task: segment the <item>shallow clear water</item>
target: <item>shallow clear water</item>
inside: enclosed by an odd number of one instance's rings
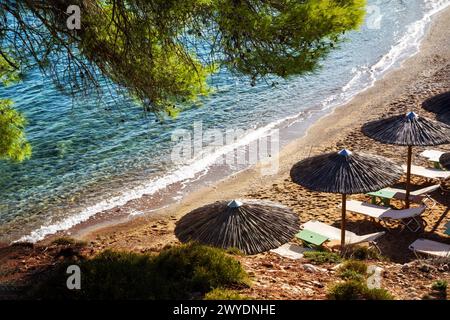
[[[253,88],[245,81],[237,79],[224,72],[213,78],[216,92],[203,101],[203,106],[184,111],[177,119],[170,119],[162,123],[155,122],[153,115],[144,115],[141,109],[128,101],[119,106],[112,101],[104,101],[100,108],[95,101],[87,99],[81,106],[74,106],[69,98],[61,94],[56,87],[37,72],[29,74],[23,83],[6,88],[0,88],[0,96],[14,99],[17,108],[25,113],[28,120],[27,135],[33,147],[33,157],[20,165],[0,161],[0,241],[12,241],[38,230],[25,239],[36,240],[51,232],[69,227],[100,210],[115,205],[118,199],[129,199],[139,194],[139,187],[149,194],[172,182],[186,178],[189,174],[180,175],[172,172],[177,168],[169,159],[174,142],[170,140],[173,130],[180,128],[191,130],[194,121],[202,121],[203,128],[261,128],[286,117],[297,116],[302,120],[302,114],[310,110],[325,110],[341,104],[365,88],[369,87],[389,69],[398,65],[402,60],[415,53],[428,21],[424,17],[431,12],[447,5],[449,1],[402,0],[380,1],[369,1],[369,12],[365,25],[361,30],[347,34],[347,40],[322,63],[323,68],[313,75],[292,78],[281,82],[274,88],[262,82]],[[195,168],[187,167],[183,170],[201,170],[201,164]]]

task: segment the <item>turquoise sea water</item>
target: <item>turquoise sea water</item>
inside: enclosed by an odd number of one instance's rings
[[[139,196],[160,190],[172,183],[190,178],[209,167],[207,161],[178,169],[169,157],[174,143],[171,139],[173,131],[181,128],[190,130],[195,121],[201,121],[204,128],[255,128],[272,128],[281,119],[292,117],[309,121],[306,116],[310,110],[324,111],[341,104],[371,85],[388,71],[416,52],[432,14],[449,5],[450,1],[402,0],[369,1],[367,21],[361,30],[347,34],[347,40],[322,63],[323,68],[315,74],[282,81],[275,88],[263,82],[251,87],[247,81],[238,79],[224,72],[214,78],[215,93],[204,100],[202,106],[186,110],[176,118],[160,123],[151,115],[145,115],[140,108],[127,101],[118,106],[113,100],[106,100],[99,106],[97,101],[87,99],[78,105],[74,105],[69,97],[63,95],[37,71],[28,74],[22,83],[6,88],[0,88],[0,97],[11,97],[28,119],[27,135],[33,147],[33,157],[20,165],[0,161],[0,241],[13,241],[21,238],[35,241],[50,233],[70,227],[100,211]]]

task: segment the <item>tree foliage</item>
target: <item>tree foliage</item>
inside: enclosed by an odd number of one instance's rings
[[[27,141],[23,130],[26,123],[25,119],[21,113],[12,108],[13,102],[9,99],[0,99],[0,159],[6,159],[16,161],[21,161],[30,156],[31,152],[31,146]],[[20,80],[20,74],[13,59],[4,53],[0,55],[0,85],[5,86]]]
[[[252,82],[270,75],[285,77],[304,74],[316,70],[321,59],[341,40],[342,34],[359,26],[363,20],[365,0],[117,0],[25,0],[19,1],[1,0],[0,5],[0,54],[18,63],[9,65],[13,69],[37,66],[44,72],[52,77],[60,87],[73,94],[81,92],[98,92],[100,83],[107,78],[145,104],[148,110],[157,113],[171,113],[181,102],[194,101],[198,96],[209,93],[207,81],[209,75],[223,67],[239,75],[248,76]],[[69,15],[66,11],[69,5],[78,5],[81,10],[81,30],[69,30],[65,24]]]
[[[18,112],[12,108],[12,101],[8,99],[0,99],[0,159],[10,159],[16,161],[21,161],[26,158],[31,154],[31,148],[28,142],[26,141],[23,129],[26,123],[24,117]]]

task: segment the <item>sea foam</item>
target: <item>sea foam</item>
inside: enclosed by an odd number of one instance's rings
[[[70,228],[85,221],[100,212],[124,205],[128,202],[146,195],[151,195],[175,183],[196,180],[199,174],[204,175],[208,172],[208,168],[215,163],[218,158],[240,147],[248,144],[264,136],[268,136],[283,123],[290,123],[294,120],[304,116],[304,111],[297,114],[275,121],[263,127],[257,129],[243,136],[237,142],[225,146],[212,153],[201,154],[185,165],[172,170],[163,176],[152,180],[140,186],[127,191],[118,196],[100,201],[94,205],[85,208],[59,221],[45,225],[20,238],[17,242],[24,241],[35,242],[41,240],[47,236]],[[430,0],[426,2],[428,10],[421,19],[409,25],[406,32],[379,61],[371,66],[365,66],[354,70],[354,77],[342,88],[340,93],[325,98],[322,102],[322,110],[328,110],[348,102],[356,95],[370,88],[389,71],[396,67],[400,66],[403,61],[419,52],[421,41],[425,35],[426,29],[434,15],[448,7],[450,4],[449,0],[436,1]],[[138,215],[141,213],[131,212],[129,216]]]

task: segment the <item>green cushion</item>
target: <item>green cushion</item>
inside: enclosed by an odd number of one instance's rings
[[[366,193],[371,196],[379,197],[387,199],[393,199],[395,195],[397,193],[389,190],[381,189],[381,190],[374,192]]]
[[[296,234],[296,237],[306,242],[311,243],[318,246],[322,245],[324,242],[328,240],[328,238],[324,236],[314,232],[307,230],[301,230],[300,232]]]

